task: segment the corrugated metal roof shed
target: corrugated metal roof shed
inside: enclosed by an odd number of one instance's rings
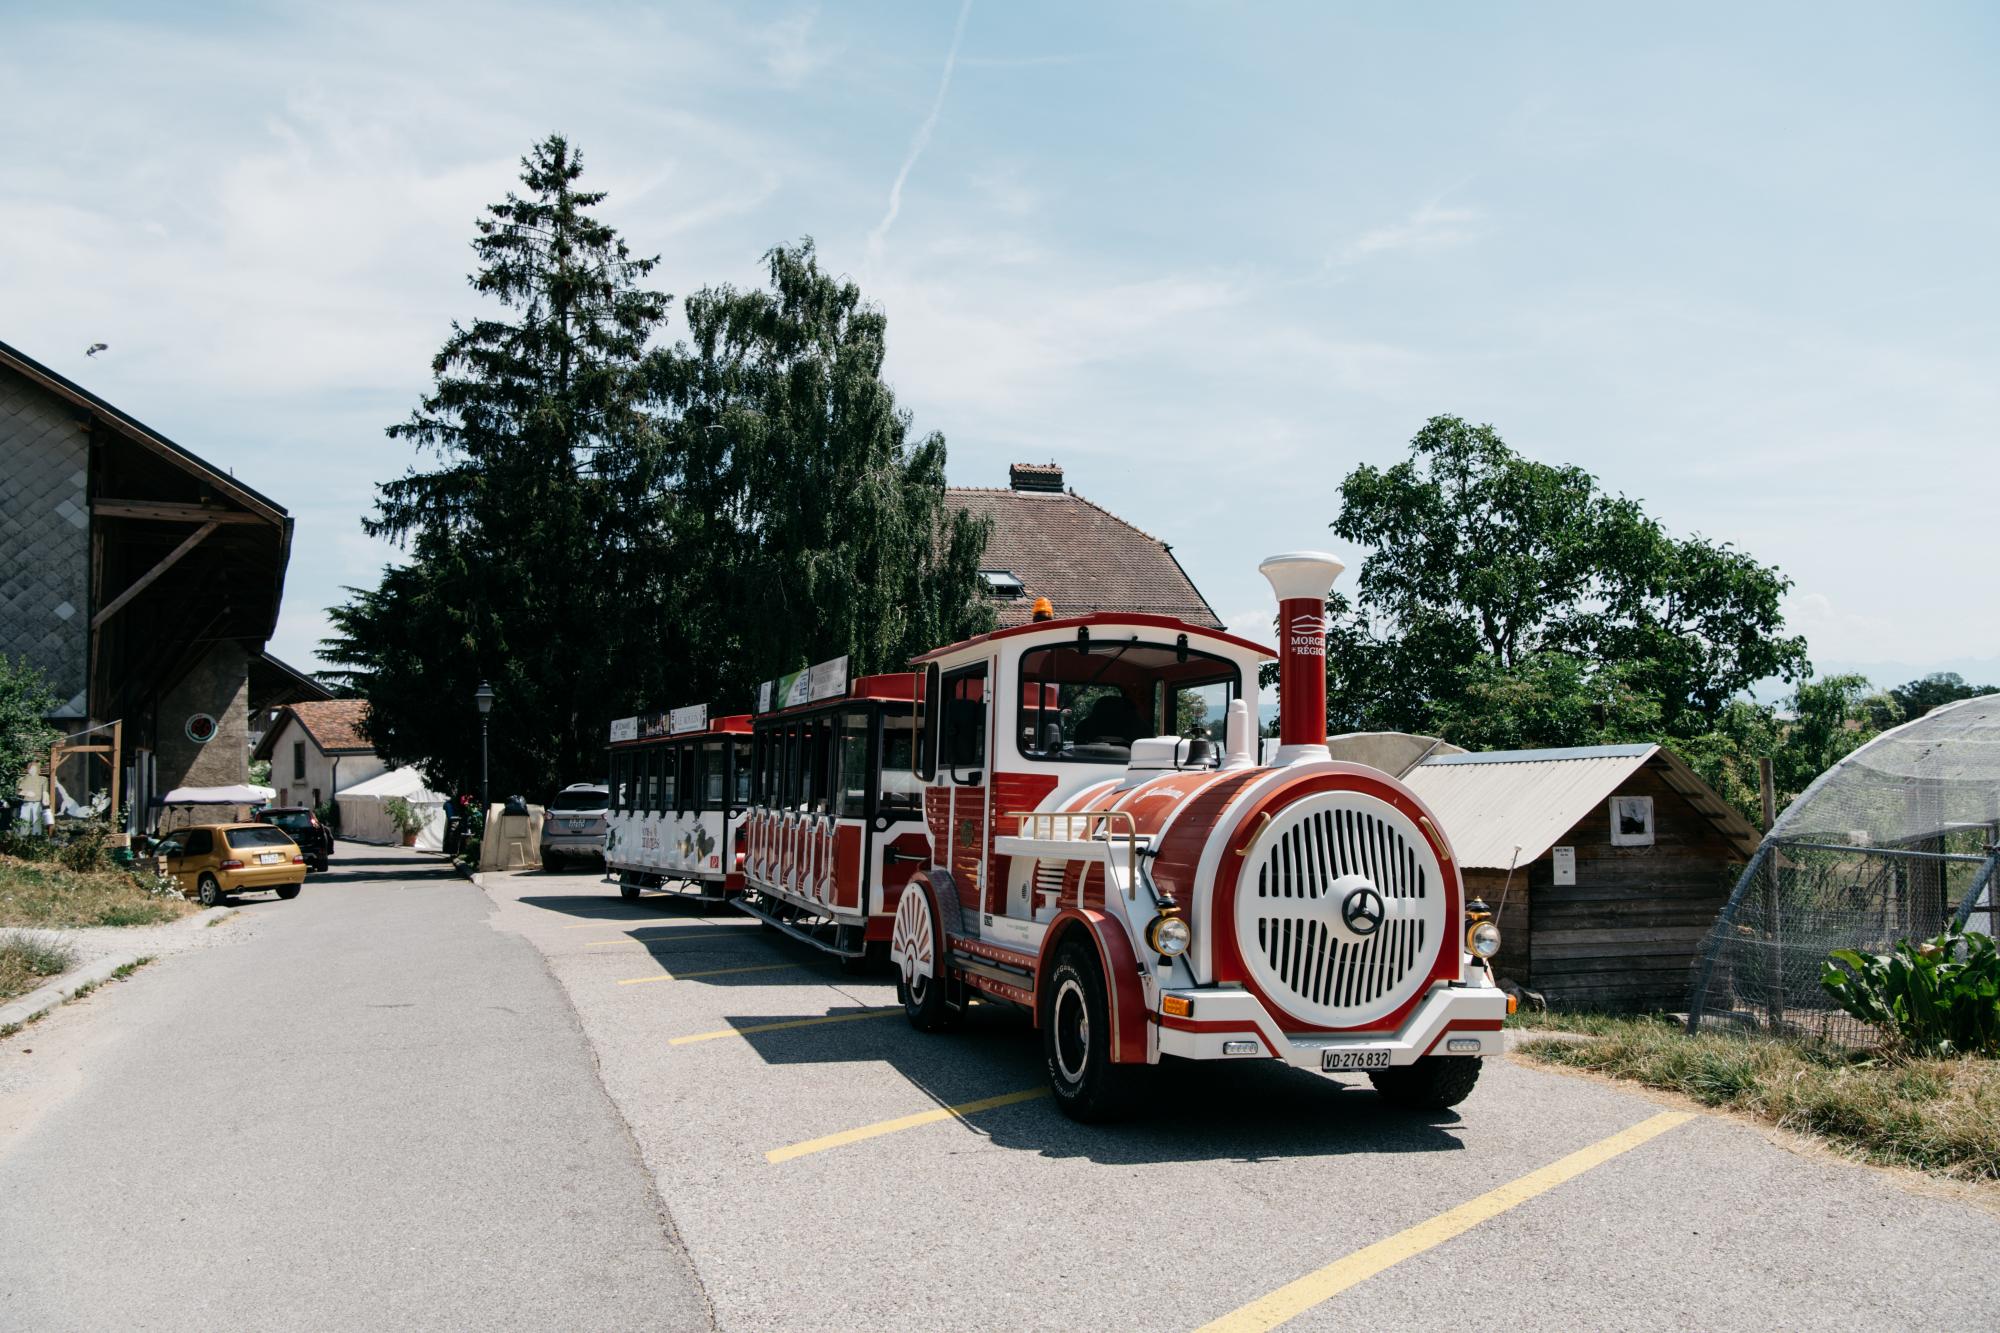
[[[1410,771],[1403,780],[1435,814],[1464,869],[1506,869],[1511,864],[1527,865],[1546,853],[1563,835],[1649,761],[1657,763],[1661,776],[1748,858],[1760,840],[1756,830],[1671,752],[1649,743],[1594,747],[1436,755]]]

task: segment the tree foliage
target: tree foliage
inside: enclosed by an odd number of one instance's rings
[[[16,660],[0,653],[0,800],[10,799],[31,765],[46,758],[59,735],[43,721],[58,705],[42,674],[23,656]]]
[[[523,159],[522,186],[479,220],[471,287],[499,311],[453,329],[433,363],[434,388],[390,436],[412,442],[427,465],[381,487],[368,531],[403,544],[411,558],[331,612],[337,633],[325,649],[349,688],[370,698],[370,738],[393,761],[419,763],[435,785],[461,790],[478,783],[481,733],[471,697],[482,679],[496,692],[491,720],[493,793],[539,792],[601,771],[607,721],[616,716],[703,700],[742,709],[756,681],[845,652],[857,672],[900,666],[912,652],[983,626],[976,571],[985,533],[944,508],[944,438],[909,440],[909,421],[880,377],[887,323],[852,284],[821,272],[810,242],[769,252],[770,290],[705,289],[687,303],[688,338],[672,348],[653,346],[670,299],[646,285],[658,261],[639,257],[594,212],[604,195],[581,189],[581,155],[553,136]]]
[[[1331,598],[1329,705],[1333,722],[1439,732],[1484,726],[1469,699],[1522,699],[1570,736],[1649,725],[1672,736],[1705,731],[1731,699],[1762,678],[1800,679],[1807,669],[1803,639],[1783,636],[1779,603],[1790,582],[1727,544],[1672,536],[1633,500],[1605,495],[1583,469],[1539,463],[1513,451],[1493,428],[1442,415],[1429,420],[1413,440],[1408,458],[1384,470],[1363,464],[1344,479],[1336,534],[1368,549],[1353,599]],[[1506,722],[1502,730],[1536,730],[1537,722]]]
[[[1901,718],[1912,719],[1917,718],[1944,704],[2000,692],[2000,686],[1970,684],[1956,672],[1936,672],[1893,688],[1887,692],[1901,712]]]
[[[758,680],[845,654],[854,673],[901,669],[912,654],[991,627],[977,575],[986,527],[945,506],[945,440],[935,432],[912,442],[910,419],[881,377],[888,323],[851,282],[824,272],[810,239],[767,252],[768,290],[707,287],[685,302],[688,336],[654,367],[659,394],[675,413],[672,434],[679,463],[676,547],[684,571],[673,635],[689,644],[684,681],[691,697],[745,697]]]

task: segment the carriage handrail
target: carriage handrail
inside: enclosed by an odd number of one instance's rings
[[[1136,896],[1138,864],[1138,834],[1133,816],[1126,810],[1105,808],[1074,811],[1037,811],[1009,812],[1002,817],[1016,820],[1018,835],[1046,841],[1110,842],[1114,836],[1122,837],[1126,844],[1127,859],[1126,888],[1128,898]],[[1114,835],[1110,826],[1121,823],[1123,833]],[[1064,831],[1056,833],[1059,822]],[[1076,829],[1080,823],[1083,831],[1079,834]]]

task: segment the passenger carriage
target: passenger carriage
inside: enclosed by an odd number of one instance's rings
[[[616,874],[622,896],[630,900],[649,888],[677,889],[720,901],[741,890],[742,820],[749,804],[751,727],[748,714],[710,718],[706,704],[621,720],[611,724],[612,797],[605,844],[606,873]]]
[[[807,942],[855,963],[885,956],[895,900],[910,876],[930,861],[914,771],[913,673],[868,676],[849,682],[844,657],[760,687],[753,727],[753,759],[741,909]]]
[[[1049,1079],[1060,1107],[1081,1120],[1113,1114],[1133,1093],[1133,1071],[1164,1059],[1277,1059],[1307,1069],[1367,1072],[1383,1095],[1404,1104],[1440,1108],[1468,1095],[1483,1055],[1497,1053],[1508,1002],[1484,963],[1500,942],[1483,904],[1466,904],[1449,842],[1421,802],[1388,773],[1332,760],[1325,744],[1325,597],[1342,564],[1330,556],[1300,552],[1263,563],[1280,601],[1280,744],[1270,765],[1255,762],[1258,669],[1275,654],[1244,639],[1158,616],[1099,614],[1013,626],[922,657],[917,758],[931,862],[895,893],[891,954],[909,1021],[924,1031],[948,1029],[975,999],[1022,1005],[1040,1027]]]

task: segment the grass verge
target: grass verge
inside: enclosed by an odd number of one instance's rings
[[[75,949],[66,943],[46,940],[22,932],[0,934],[0,1003],[28,993],[73,966],[76,960]]]
[[[1590,1071],[1682,1094],[1705,1104],[1751,1115],[1789,1130],[1817,1137],[1850,1154],[1875,1163],[1913,1167],[1948,1178],[2000,1181],[2000,1060],[1973,1058],[1953,1060],[1901,1059],[1829,1045],[1755,1035],[1709,1032],[1690,1035],[1662,1016],[1613,1016],[1564,1013],[1535,1016],[1547,1027],[1584,1035],[1582,1039],[1531,1039],[1518,1046],[1516,1054],[1541,1063]]]
[[[72,870],[54,861],[32,861],[0,854],[0,927],[32,926],[57,928],[152,925],[173,921],[200,909],[186,898],[150,894],[130,875],[117,869]]]

